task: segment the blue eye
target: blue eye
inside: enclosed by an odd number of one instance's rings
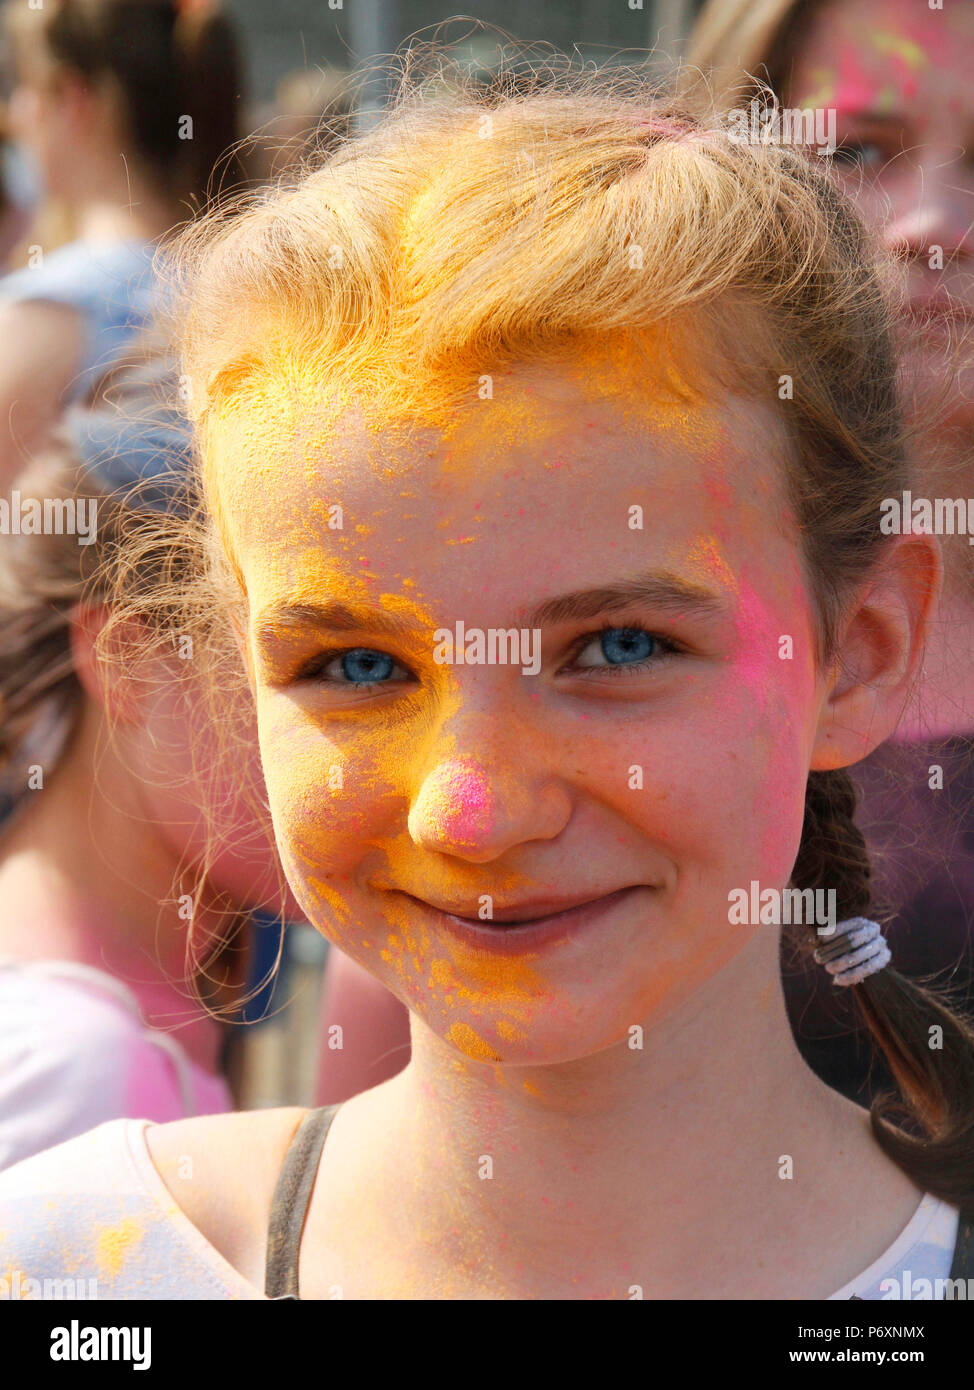
[[[338,659],[342,673],[352,683],[368,683],[387,680],[396,665],[388,654],[366,648],[355,648],[346,652]]]
[[[585,670],[600,667],[633,667],[646,663],[672,649],[644,629],[631,627],[607,628],[587,641],[576,656],[576,665]],[[593,655],[586,663],[582,659],[590,651]]]
[[[370,648],[354,648],[336,652],[323,653],[300,673],[300,678],[328,684],[358,686],[389,683],[391,677],[408,677],[409,673],[386,653]]]
[[[852,167],[875,167],[881,163],[884,157],[883,152],[878,145],[867,142],[848,141],[837,146],[832,156],[833,162],[841,166]]]

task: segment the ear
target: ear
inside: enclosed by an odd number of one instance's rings
[[[843,623],[810,763],[811,770],[828,770],[852,765],[866,757],[895,731],[911,696],[921,666],[927,635],[942,583],[942,563],[939,543],[933,536],[915,535],[891,540],[878,570],[861,590]]]
[[[138,711],[131,664],[123,662],[121,654],[124,638],[122,630],[115,634],[109,652],[99,651],[99,642],[112,613],[108,605],[77,604],[70,614],[70,637],[74,670],[86,694],[114,719],[123,723],[136,722]],[[138,624],[130,621],[123,626],[130,637],[136,638],[141,630]]]

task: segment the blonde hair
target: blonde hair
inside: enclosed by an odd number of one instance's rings
[[[378,421],[441,420],[445,410],[475,397],[479,376],[511,360],[546,362],[585,351],[592,342],[687,344],[703,332],[712,349],[692,366],[713,390],[735,390],[772,403],[789,427],[784,471],[818,613],[820,659],[831,658],[843,603],[881,557],[880,502],[905,486],[904,428],[897,400],[893,321],[883,262],[849,203],[824,170],[795,149],[737,142],[717,111],[702,117],[631,69],[574,71],[569,61],[513,66],[485,88],[434,51],[409,50],[397,98],[379,124],[294,180],[191,227],[180,242],[176,333],[201,452],[202,482],[216,535],[220,494],[210,466],[210,430],[222,409],[256,407],[265,384],[293,385],[296,400],[311,379],[332,404],[332,430],[353,402]],[[921,1186],[950,1200],[974,1201],[974,1035],[931,994],[888,969],[853,989],[902,1091],[902,1104],[886,1097],[872,1112],[877,1141]],[[835,888],[841,918],[869,909],[869,861],[854,818],[855,796],[847,772],[811,772],[794,886]],[[211,545],[214,578],[233,584],[218,543]],[[931,1023],[944,1028],[943,1051],[926,1046]],[[788,374],[794,398],[780,406],[777,385]]]

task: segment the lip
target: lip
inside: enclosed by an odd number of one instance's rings
[[[488,921],[453,913],[407,893],[403,894],[435,918],[444,930],[467,945],[492,953],[513,954],[534,950],[569,939],[590,928],[598,926],[609,913],[638,893],[652,891],[649,885],[631,885],[594,898],[570,900],[538,899],[496,910],[492,919]]]

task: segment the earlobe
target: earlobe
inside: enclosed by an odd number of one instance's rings
[[[894,733],[914,694],[931,618],[939,596],[943,573],[939,544],[932,536],[904,536],[890,545],[881,563],[845,618],[809,766],[814,771],[832,770],[858,763]]]

